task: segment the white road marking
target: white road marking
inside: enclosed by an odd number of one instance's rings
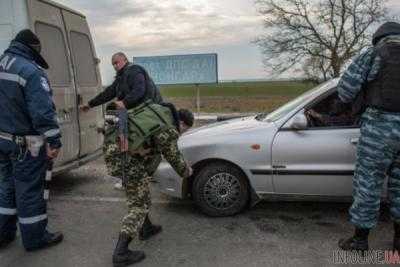
[[[80,196],[55,196],[50,198],[52,199],[50,200],[57,201],[65,201],[86,202],[100,202],[117,203],[121,202],[125,203],[126,199],[125,198],[115,197],[104,197],[96,196],[92,197]],[[190,203],[190,201],[184,200],[179,201],[175,200],[152,200],[152,204],[174,204],[185,205]]]
[[[53,199],[51,200],[62,201],[68,201],[87,202],[125,202],[125,198],[111,197],[95,197],[75,196],[55,196],[51,198]]]

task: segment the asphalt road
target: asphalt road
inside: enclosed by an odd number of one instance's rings
[[[221,218],[211,218],[201,214],[189,200],[184,201],[167,197],[159,193],[153,183],[152,190],[153,207],[151,213],[152,220],[163,225],[162,233],[145,242],[134,241],[131,245],[131,249],[140,249],[145,251],[147,257],[144,261],[133,266],[289,266],[336,266],[334,255],[337,250],[337,240],[345,235],[350,235],[352,231],[351,225],[347,222],[347,211],[349,204],[293,202],[262,202],[249,211],[233,217]],[[126,209],[123,193],[113,189],[114,179],[106,175],[103,161],[99,160],[79,169],[55,178],[52,184],[51,199],[48,210],[50,230],[63,230],[66,240],[58,246],[45,250],[32,253],[25,252],[22,247],[20,238],[6,249],[0,252],[0,267],[51,267],[84,266],[92,267],[111,266],[111,255],[116,242],[121,219]],[[392,228],[386,208],[380,219],[379,226],[373,232],[370,239],[370,248],[382,250],[391,248]]]

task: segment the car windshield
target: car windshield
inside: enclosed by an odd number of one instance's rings
[[[315,95],[319,95],[321,91],[325,91],[332,83],[332,81],[328,81],[304,93],[298,97],[294,99],[277,109],[270,113],[262,113],[257,115],[256,118],[258,120],[264,120],[270,122],[272,122],[278,120],[286,115],[296,108],[300,105],[314,97]]]

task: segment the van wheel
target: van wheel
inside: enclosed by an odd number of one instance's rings
[[[242,211],[248,202],[249,196],[248,183],[244,174],[235,166],[225,163],[212,163],[200,170],[193,183],[192,191],[194,200],[197,206],[207,215],[217,217],[234,215]]]

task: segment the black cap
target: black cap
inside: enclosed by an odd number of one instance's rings
[[[47,63],[44,58],[40,55],[41,49],[41,43],[39,39],[36,34],[35,34],[29,29],[24,29],[19,32],[15,37],[13,41],[15,41],[24,44],[24,45],[29,47],[33,51],[34,57],[35,62],[43,68],[48,69],[49,67]]]
[[[400,24],[395,22],[387,22],[385,23],[379,27],[373,36],[373,40],[372,41],[373,45],[376,45],[381,39],[390,35],[399,35],[400,33]]]
[[[19,32],[14,39],[16,41],[35,49],[35,47],[40,46],[40,41],[38,37],[30,30],[28,29],[24,29]],[[40,52],[39,50],[38,52]]]

